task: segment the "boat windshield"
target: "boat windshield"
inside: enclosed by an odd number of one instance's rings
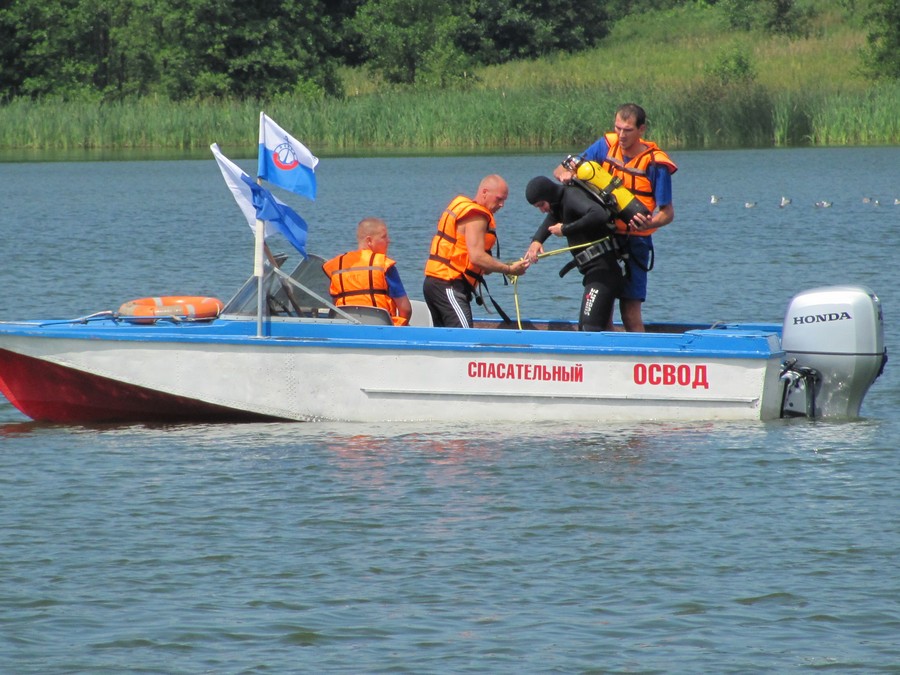
[[[325,259],[314,255],[310,255],[298,263],[289,276],[297,283],[294,284],[275,273],[271,265],[266,263],[264,281],[267,314],[289,316],[316,315],[320,309],[328,309],[330,299],[328,278],[324,273],[322,267]],[[251,276],[225,306],[222,315],[257,316],[257,280],[255,276]],[[281,265],[286,260],[282,258],[276,258],[276,264]]]

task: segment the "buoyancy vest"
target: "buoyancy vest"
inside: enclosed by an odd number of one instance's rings
[[[671,174],[677,172],[677,165],[655,143],[642,139],[642,144],[647,148],[626,163],[616,132],[610,132],[604,135],[610,150],[601,163],[602,167],[614,176],[621,179],[623,186],[648,208],[651,213],[655,210],[656,205],[652,175],[656,165],[665,165]],[[635,232],[630,232],[631,236],[650,236],[657,228]],[[616,219],[616,230],[621,233],[627,232],[627,223]]]
[[[389,295],[386,275],[390,268],[395,265],[395,261],[380,253],[368,250],[349,251],[322,264],[331,281],[329,291],[336,306],[348,305],[381,307],[389,312],[395,324],[400,325],[407,323],[398,316],[396,303]]]
[[[459,195],[452,200],[441,216],[431,244],[429,256],[425,268],[425,275],[451,281],[463,277],[474,290],[483,279],[481,268],[471,262],[465,239],[458,230],[458,222],[474,214],[483,214],[488,220],[488,227],[485,236],[485,252],[490,254],[497,240],[495,219],[490,210],[465,196]]]

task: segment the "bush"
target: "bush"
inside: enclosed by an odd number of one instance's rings
[[[746,54],[742,49],[736,47],[719,55],[717,59],[707,66],[706,71],[707,76],[713,79],[722,85],[754,82],[756,78],[756,70],[751,57]]]

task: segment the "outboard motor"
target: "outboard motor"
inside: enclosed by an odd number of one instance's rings
[[[887,357],[884,341],[883,317],[880,301],[870,289],[860,286],[835,286],[812,289],[796,295],[789,304],[783,324],[782,347],[786,354],[782,376],[785,387],[781,417],[790,416],[857,418],[863,399],[871,385],[883,370]]]

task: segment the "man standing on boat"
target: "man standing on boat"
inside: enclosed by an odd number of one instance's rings
[[[441,215],[425,267],[424,297],[431,314],[434,326],[445,327],[472,327],[471,301],[487,273],[498,273],[516,276],[524,274],[530,263],[524,259],[508,264],[494,258],[491,252],[497,240],[494,214],[502,208],[509,195],[508,185],[501,176],[494,174],[482,178],[474,199],[461,195],[454,198]]]
[[[544,176],[537,176],[526,185],[526,200],[547,215],[533,237],[525,258],[535,263],[543,250],[543,244],[551,234],[566,238],[573,257],[560,272],[561,277],[576,266],[583,277],[583,293],[578,325],[580,331],[605,331],[616,299],[621,292],[624,284],[623,272],[618,261],[617,250],[613,237],[615,229],[610,212],[585,189],[578,185],[561,184]]]
[[[400,326],[408,325],[412,312],[412,306],[401,280],[394,261],[386,256],[390,242],[386,224],[382,219],[369,217],[359,222],[357,229],[358,249],[333,258],[322,265],[331,282],[329,291],[336,306],[365,306],[380,307],[388,311],[394,324]]]
[[[628,222],[616,221],[618,245],[627,253],[625,286],[620,295],[620,315],[626,331],[643,332],[642,305],[646,298],[647,274],[653,267],[653,253],[652,232],[674,221],[671,176],[678,167],[656,144],[643,138],[646,128],[646,114],[643,108],[633,103],[627,103],[617,109],[614,122],[614,131],[607,133],[584,151],[583,159],[600,163],[605,170],[623,182],[624,187],[636,196],[649,210],[650,215],[637,214]],[[573,171],[561,165],[553,173],[562,183],[573,179]],[[612,331],[612,314],[607,328]]]

